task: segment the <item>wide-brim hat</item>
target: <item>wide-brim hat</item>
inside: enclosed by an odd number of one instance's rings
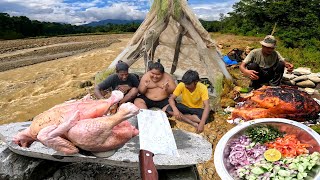
[[[260,43],[260,44],[266,47],[268,47],[272,48],[276,47],[276,42],[277,42],[275,38],[273,38],[275,37],[271,35],[267,35],[262,42],[261,40]]]

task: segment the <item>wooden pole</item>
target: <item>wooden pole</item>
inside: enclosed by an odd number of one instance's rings
[[[179,33],[176,39],[175,51],[172,65],[171,69],[170,74],[173,74],[176,70],[178,62],[180,51],[180,50],[183,34],[184,29],[181,25],[179,28]]]
[[[273,35],[274,34],[276,30],[277,22],[276,22],[273,28],[271,35]]]

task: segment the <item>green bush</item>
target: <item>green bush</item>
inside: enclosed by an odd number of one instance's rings
[[[14,31],[7,31],[3,32],[0,32],[0,39],[2,39],[9,40],[22,38],[24,36],[20,33],[18,33]]]
[[[298,67],[307,67],[311,68],[312,72],[320,72],[320,62],[319,58],[320,56],[320,52],[312,48],[293,48],[295,49],[290,48],[286,48],[282,46],[278,46],[280,47],[277,47],[277,51],[279,51],[283,57],[287,59],[290,62],[294,64],[295,68]]]

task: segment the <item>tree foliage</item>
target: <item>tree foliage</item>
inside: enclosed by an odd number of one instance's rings
[[[0,39],[15,39],[31,37],[44,36],[52,36],[73,34],[86,33],[96,33],[107,32],[116,33],[131,32],[135,32],[141,23],[121,24],[108,24],[104,26],[91,27],[89,26],[78,26],[74,25],[57,23],[53,22],[42,22],[34,20],[30,20],[30,19],[24,16],[11,16],[6,13],[0,13]]]
[[[234,4],[233,7],[234,11],[229,13],[229,17],[225,17],[220,22],[225,26],[219,31],[225,32],[229,32],[244,35],[253,35],[264,36],[271,33],[275,24],[277,23],[275,35],[282,40],[281,41],[286,48],[314,48],[320,51],[320,12],[319,10],[320,0],[311,0],[307,1],[303,0],[241,0]]]

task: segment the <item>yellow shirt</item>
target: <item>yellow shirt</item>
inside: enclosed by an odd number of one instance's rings
[[[192,93],[186,88],[184,83],[180,82],[177,86],[173,93],[174,95],[178,97],[178,96],[182,95],[182,101],[181,103],[191,108],[203,108],[203,101],[208,100],[209,98],[208,91],[207,87],[203,84],[199,82],[197,84],[195,89]]]

